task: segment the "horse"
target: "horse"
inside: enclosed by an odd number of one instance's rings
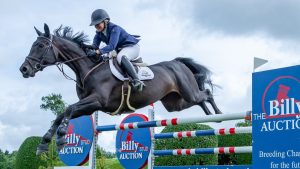
[[[42,138],[41,142],[37,149],[37,155],[48,151],[48,145],[57,131],[57,137],[56,141],[57,149],[61,150],[66,143],[64,137],[67,131],[69,120],[75,118],[85,115],[90,115],[97,110],[110,114],[116,110],[121,103],[121,95],[123,82],[114,77],[110,70],[107,60],[105,60],[100,63],[95,63],[92,58],[87,57],[86,52],[79,46],[83,42],[88,42],[88,37],[83,32],[74,34],[71,27],[60,27],[51,34],[48,25],[44,23],[44,34],[35,27],[34,28],[38,36],[36,40],[32,45],[29,54],[25,59],[24,63],[20,66],[20,70],[24,78],[34,77],[36,73],[49,66],[65,64],[76,74],[76,89],[79,102],[72,104],[67,107],[65,112],[57,116],[50,128]],[[197,105],[201,107],[207,116],[213,114],[205,104],[210,102],[215,114],[222,114],[216,105],[211,91],[213,87],[210,77],[211,73],[209,69],[195,62],[190,58],[177,58],[173,60],[161,62],[148,67],[154,72],[154,79],[144,82],[146,86],[142,92],[132,91],[129,101],[132,106],[136,108],[141,108],[160,100],[168,112],[179,111]],[[123,107],[121,112],[130,111],[128,107]]]

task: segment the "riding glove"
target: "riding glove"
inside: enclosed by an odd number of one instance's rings
[[[95,57],[99,54],[96,53],[96,50],[91,50],[87,51],[87,56],[90,57]]]
[[[88,49],[94,49],[94,50],[98,49],[98,47],[94,45],[89,45],[85,44],[82,42],[81,41],[80,46],[81,48],[85,50]]]
[[[102,54],[104,55],[97,54],[96,50],[90,50],[88,51],[87,52],[87,57],[93,58],[92,59],[96,62],[105,62],[109,60],[110,59],[108,55],[106,54]]]
[[[110,59],[108,55],[104,54],[100,56],[99,61],[102,62],[102,61],[105,62],[109,60]]]

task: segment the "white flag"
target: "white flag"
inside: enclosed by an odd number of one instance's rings
[[[253,70],[254,70],[264,64],[268,62],[268,60],[263,59],[255,57],[254,58],[254,65]]]

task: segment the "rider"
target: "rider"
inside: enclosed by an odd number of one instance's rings
[[[135,38],[139,36],[134,36],[129,34],[121,27],[111,22],[110,23],[110,18],[108,14],[105,10],[101,9],[96,9],[91,16],[91,22],[90,26],[95,26],[96,30],[96,34],[93,40],[93,45],[88,45],[82,44],[82,48],[86,48],[95,49],[87,53],[89,57],[99,56],[103,60],[104,54],[108,54],[110,52],[114,50],[118,52],[117,56],[117,60],[118,64],[123,68],[132,79],[132,85],[135,90],[142,91],[143,86],[146,86],[143,82],[139,80],[137,73],[134,68],[130,61],[138,58],[140,49],[139,44],[138,46],[139,39]],[[99,48],[101,42],[105,42],[106,46],[102,48]]]

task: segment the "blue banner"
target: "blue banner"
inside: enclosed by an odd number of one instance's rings
[[[300,109],[300,66],[292,66],[294,67],[283,68],[261,72],[253,73],[252,104],[253,116],[252,114],[253,122],[253,169],[290,168],[300,168]]]
[[[138,129],[124,130],[120,130],[117,132],[116,141],[116,154],[118,159],[124,168],[133,169],[138,169],[144,167],[147,163],[147,162],[151,147],[151,133],[149,128],[142,128]],[[148,121],[147,117],[141,114],[129,114],[122,122],[122,123],[126,123],[139,122]]]
[[[81,116],[81,117],[74,119],[70,120],[68,128],[68,131],[65,137],[67,144],[63,149],[58,152],[59,157],[63,163],[67,165],[68,166],[76,166],[84,164],[88,159],[90,150],[92,145],[94,133],[94,128],[93,123],[92,116]]]

